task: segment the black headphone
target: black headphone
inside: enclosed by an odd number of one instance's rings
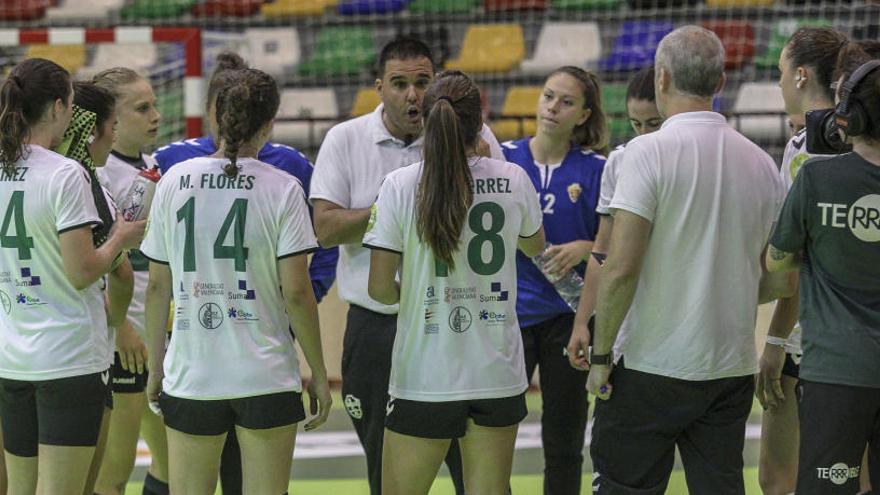
[[[840,100],[835,110],[835,122],[838,128],[844,131],[847,136],[858,136],[867,133],[870,121],[870,115],[862,102],[855,98],[853,94],[861,82],[880,67],[880,60],[871,60],[857,68],[846,82],[841,86],[839,94]]]

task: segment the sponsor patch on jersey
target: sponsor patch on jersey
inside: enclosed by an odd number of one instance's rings
[[[497,311],[493,311],[485,309],[481,309],[478,316],[480,320],[489,326],[495,326],[504,324],[508,316],[505,313]]]
[[[448,317],[448,321],[450,329],[457,333],[464,333],[469,329],[472,323],[472,316],[469,310],[462,306],[458,306],[453,308]]]
[[[0,291],[0,307],[4,313],[8,315],[11,311],[13,306],[11,299],[7,293],[1,290]]]
[[[40,298],[29,295],[23,293],[19,293],[16,297],[16,303],[20,306],[28,308],[32,307],[41,306],[48,303],[42,301]]]
[[[198,315],[199,323],[206,329],[212,330],[218,328],[222,323],[224,318],[224,314],[220,306],[214,303],[205,303],[200,307]]]
[[[567,188],[568,195],[571,202],[576,203],[581,195],[583,190],[581,185],[578,183],[571,183]]]
[[[829,468],[816,468],[818,477],[820,479],[829,481],[835,485],[842,485],[853,479],[858,479],[860,476],[860,466],[856,466],[850,467],[846,464],[842,462],[837,462]]]
[[[227,311],[227,317],[231,320],[237,322],[250,322],[259,321],[259,318],[254,314],[242,308],[238,307],[230,306]]]

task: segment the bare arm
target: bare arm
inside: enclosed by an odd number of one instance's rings
[[[107,313],[108,325],[114,328],[118,327],[125,321],[126,315],[133,293],[133,282],[134,284],[133,272],[131,264],[127,257],[123,255],[124,259],[122,263],[108,274],[108,283],[106,292],[107,296]]]
[[[367,227],[370,215],[370,208],[347,209],[327,200],[313,199],[314,222],[317,238],[322,247],[327,248],[343,244],[360,244]]]
[[[161,378],[164,374],[163,367],[165,352],[166,329],[168,325],[170,304],[172,296],[172,278],[171,271],[168,265],[154,262],[150,262],[150,277],[146,291],[145,314],[145,327],[149,360],[150,377],[152,382],[154,374],[161,383]]]
[[[518,241],[518,247],[527,257],[531,258],[541,253],[544,249],[546,241],[543,227],[542,225],[535,234],[526,238],[520,237]]]
[[[759,285],[759,304],[763,304],[777,299],[790,297],[796,292],[798,280],[796,271],[800,265],[799,256],[781,251],[770,245],[766,250],[766,255],[762,254],[762,273]]]
[[[398,303],[400,298],[400,288],[399,284],[396,280],[396,275],[401,259],[401,255],[393,252],[379,249],[373,249],[371,253],[370,270],[368,284],[368,292],[371,298],[383,304],[389,305]]]
[[[781,250],[769,244],[768,246],[765,259],[767,271],[771,273],[783,271],[792,271],[800,269],[801,257],[799,253],[789,253]]]
[[[146,221],[127,222],[119,215],[110,236],[104,244],[98,248],[94,248],[90,226],[84,226],[60,234],[61,254],[66,277],[77,290],[82,290],[88,287],[109,271],[113,262],[123,249],[135,248],[139,245],[144,233]]]
[[[596,311],[596,325],[593,346],[594,354],[607,354],[611,352],[621,325],[632,303],[638,282],[639,276],[652,229],[652,222],[638,215],[624,210],[618,210],[615,217],[607,259],[602,271],[598,288]]]
[[[607,254],[613,223],[613,217],[603,214],[600,218],[599,228],[591,251],[597,256],[589,256],[584,282],[573,327],[572,335],[567,349],[570,363],[576,368],[584,370],[589,369],[588,356],[588,349],[590,341],[590,332],[587,324],[595,309],[598,287],[600,281],[602,266],[596,257],[603,258]]]
[[[281,286],[286,305],[286,309],[291,327],[295,329],[296,337],[311,371],[311,381],[309,385],[309,393],[311,401],[311,414],[319,414],[305,426],[309,430],[316,428],[325,422],[329,414],[331,403],[327,374],[323,354],[317,306],[308,271],[307,256],[302,254],[283,258],[278,261],[278,271],[281,278]]]

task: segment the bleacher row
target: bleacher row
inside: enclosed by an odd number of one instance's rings
[[[0,20],[35,20],[47,17],[51,19],[80,19],[117,13],[124,19],[161,19],[190,14],[196,17],[246,17],[261,15],[267,18],[278,18],[320,16],[332,13],[344,16],[385,15],[406,11],[415,14],[449,14],[468,13],[481,9],[485,12],[503,12],[555,10],[603,10],[614,9],[624,5],[624,0],[0,0]],[[703,0],[707,7],[757,7],[773,5],[776,0]],[[657,6],[656,2],[640,0],[627,0],[631,7]],[[700,0],[671,0],[670,5],[696,5]]]

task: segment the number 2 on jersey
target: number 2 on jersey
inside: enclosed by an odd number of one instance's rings
[[[31,251],[34,246],[33,237],[28,237],[24,219],[24,191],[13,191],[3,219],[2,227],[0,227],[0,247],[5,248],[17,249],[19,260],[31,260]],[[14,222],[15,235],[8,235],[10,228]]]
[[[489,276],[498,272],[503,265],[505,258],[504,240],[499,234],[504,227],[505,215],[503,208],[495,202],[485,202],[476,204],[472,207],[468,217],[468,224],[471,230],[476,234],[469,242],[467,248],[467,255],[468,263],[472,271],[480,275]],[[448,266],[440,260],[435,259],[435,276],[440,277],[448,277]],[[488,261],[483,261],[482,253],[483,247],[486,242],[491,244],[492,252]],[[490,220],[488,228],[484,227],[483,218],[488,212]]]
[[[249,249],[244,246],[244,236],[247,213],[248,199],[238,198],[233,203],[224,220],[213,246],[213,259],[234,259],[235,272],[246,272],[246,262],[248,257]],[[196,271],[196,261],[194,232],[195,228],[195,198],[191,197],[178,209],[176,214],[178,222],[184,221],[185,231],[184,254],[183,266],[184,272],[191,272]],[[233,228],[233,242],[231,246],[225,244],[230,228]]]

